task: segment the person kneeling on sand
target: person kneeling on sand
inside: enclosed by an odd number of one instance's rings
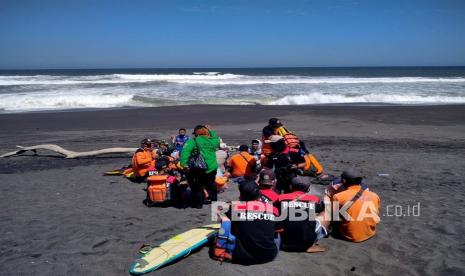
[[[362,242],[374,236],[376,232],[376,226],[380,220],[379,216],[380,200],[379,196],[375,193],[370,191],[366,185],[361,183],[363,178],[357,170],[353,169],[345,170],[341,175],[341,184],[328,187],[326,194],[330,199],[332,203],[333,221],[335,213],[339,213],[339,220],[334,221],[335,227],[334,236],[353,242]]]
[[[329,221],[323,219],[324,203],[317,197],[307,193],[310,188],[310,178],[302,176],[297,176],[291,179],[291,193],[283,194],[279,195],[279,200],[281,207],[281,216],[285,218],[283,222],[283,231],[281,234],[281,249],[288,251],[307,252],[311,253],[324,251],[324,249],[318,246],[317,242],[328,235],[327,229],[329,225]]]
[[[240,196],[240,202],[233,202],[226,214],[227,220],[230,219],[231,231],[235,238],[235,244],[232,250],[232,262],[245,265],[249,265],[266,263],[272,261],[277,256],[279,249],[279,232],[282,230],[281,223],[275,220],[279,216],[278,209],[269,204],[259,201],[260,192],[258,186],[254,180],[245,180],[239,184]]]
[[[138,148],[132,158],[131,166],[136,177],[142,179],[146,177],[148,172],[150,168],[155,166],[155,162],[156,154],[153,150],[153,142],[149,139],[142,139],[139,150]]]

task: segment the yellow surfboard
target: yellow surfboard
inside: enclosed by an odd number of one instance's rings
[[[196,228],[190,230],[175,236],[155,247],[135,261],[130,268],[130,273],[137,275],[144,274],[155,270],[161,267],[184,257],[188,256],[191,252],[207,243],[209,239],[215,235],[220,227],[220,224],[212,224]]]

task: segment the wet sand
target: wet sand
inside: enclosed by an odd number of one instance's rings
[[[179,127],[193,128],[197,123],[210,123],[228,144],[237,145],[258,137],[269,117],[278,117],[303,139],[323,164],[328,173],[339,174],[345,167],[356,166],[366,175],[366,181],[382,200],[382,220],[376,237],[358,245],[329,237],[321,242],[328,250],[320,254],[311,254],[281,252],[274,262],[249,267],[216,262],[210,259],[206,248],[179,262],[151,274],[186,275],[306,275],[310,274],[323,275],[425,275],[459,275],[465,272],[464,212],[465,188],[465,106],[342,106],[195,106],[68,112],[16,114],[0,114],[0,153],[14,150],[14,146],[52,143],[77,151],[117,146],[134,147],[143,137],[166,138],[175,133]],[[130,265],[137,257],[137,250],[142,243],[156,244],[178,233],[210,222],[210,209],[206,205],[202,210],[167,208],[147,208],[142,202],[145,197],[144,184],[134,184],[120,177],[103,177],[102,172],[128,164],[130,156],[115,155],[106,157],[66,160],[50,152],[40,151],[38,156],[22,156],[0,159],[0,269],[4,275],[127,275]],[[233,185],[219,196],[221,200],[235,199],[238,195],[237,187]],[[407,210],[420,204],[419,217]],[[389,177],[378,177],[378,173],[388,173]]]

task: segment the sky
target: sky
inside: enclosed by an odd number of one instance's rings
[[[51,1],[45,0],[0,0],[0,69],[117,68],[184,68],[273,67],[369,66],[465,66],[465,0],[413,0],[409,1],[383,0],[316,0],[310,1],[288,0],[278,1],[230,0],[202,1],[190,0],[186,1],[102,0]]]

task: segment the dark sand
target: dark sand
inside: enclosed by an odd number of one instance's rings
[[[210,259],[205,248],[183,260],[151,274],[186,275],[382,275],[460,275],[465,273],[464,207],[465,193],[465,106],[434,106],[414,107],[392,106],[188,106],[104,111],[15,114],[0,115],[0,153],[14,150],[15,145],[54,143],[73,150],[87,150],[116,146],[134,147],[145,136],[161,138],[175,133],[178,127],[192,128],[195,124],[207,122],[213,125],[228,144],[235,145],[256,138],[269,117],[277,116],[310,145],[329,173],[338,174],[346,167],[358,166],[367,177],[366,181],[383,200],[382,219],[377,236],[363,243],[356,244],[330,238],[323,240],[321,244],[328,248],[327,252],[314,255],[282,252],[274,262],[249,267],[216,262]],[[180,232],[211,222],[209,206],[201,210],[166,208],[147,208],[142,203],[145,196],[144,184],[134,184],[120,177],[103,177],[102,172],[129,163],[129,158],[120,156],[66,160],[48,152],[39,152],[42,156],[24,156],[0,159],[0,275],[127,275],[130,265],[138,256],[137,251],[141,243],[158,243]],[[239,193],[233,184],[228,191],[220,195],[221,200],[235,199]],[[408,206],[420,204],[420,217],[406,215]],[[401,205],[404,216],[394,217],[394,208],[387,212],[387,205]],[[378,177],[377,173],[388,173],[389,177]]]

